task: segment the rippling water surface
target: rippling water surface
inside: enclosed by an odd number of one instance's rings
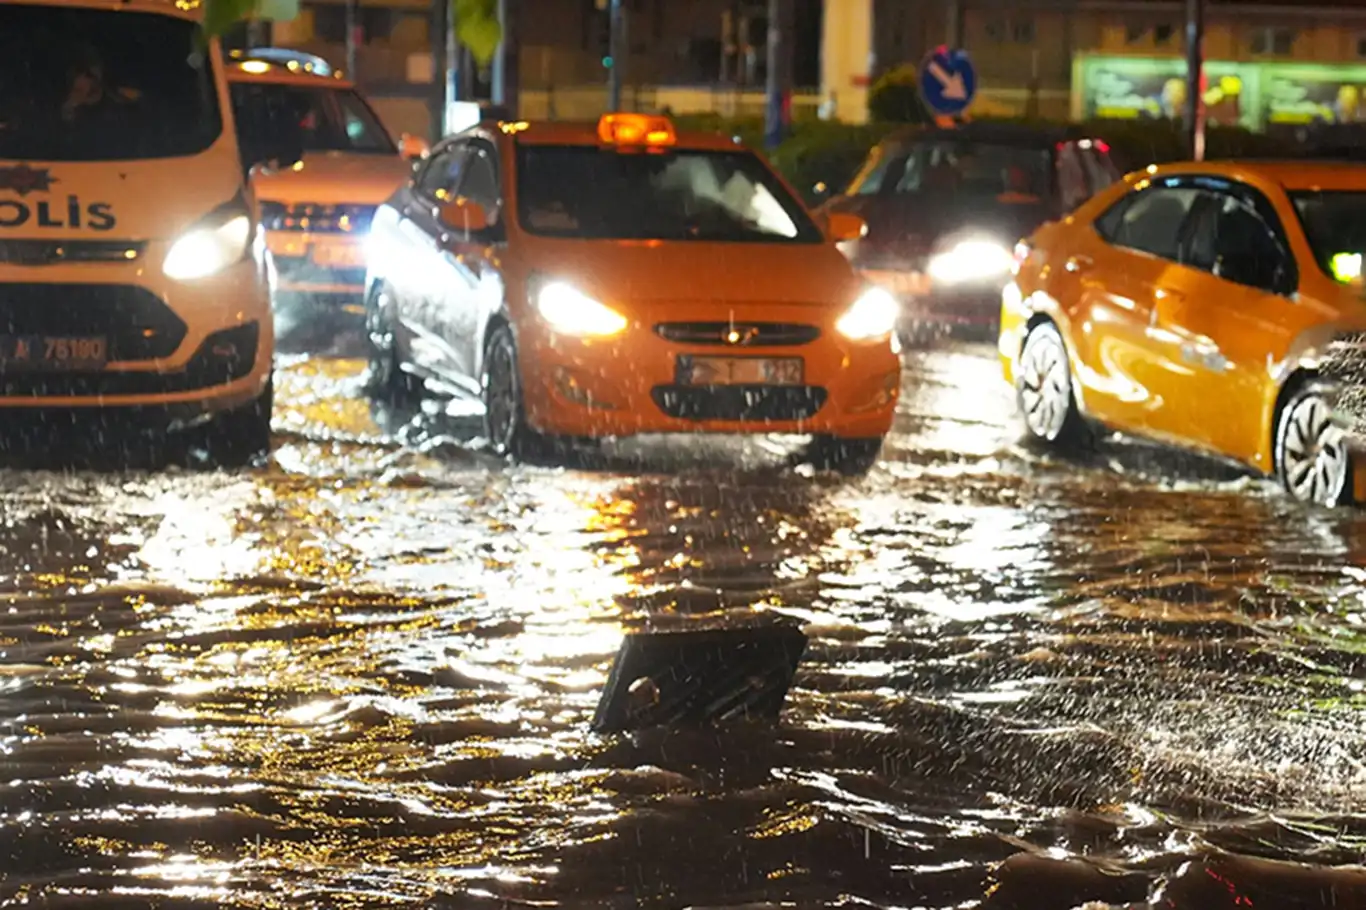
[[[468,418],[376,412],[360,397],[360,361],[325,357],[291,359],[281,376],[273,463],[258,471],[0,471],[0,811],[0,903],[190,906],[710,906],[789,902],[791,906],[1071,907],[1087,899],[1191,907],[1249,905],[1262,875],[1279,882],[1261,906],[1366,906],[1360,876],[1283,885],[1280,868],[1228,857],[1301,860],[1325,867],[1360,862],[1366,838],[1366,523],[1361,514],[1305,510],[1234,470],[1116,442],[1080,463],[1021,448],[1010,402],[988,349],[967,346],[914,355],[896,432],[871,475],[854,481],[791,467],[782,441],[648,441],[621,446],[576,469],[502,465],[471,444]],[[657,617],[710,619],[760,610],[801,619],[812,640],[780,726],[598,738],[586,729],[621,633]]]

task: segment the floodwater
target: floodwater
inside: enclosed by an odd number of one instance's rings
[[[361,360],[324,356],[287,358],[280,379],[273,463],[248,471],[0,470],[0,906],[409,907],[1073,907],[1091,899],[1116,907],[1366,907],[1363,875],[1322,869],[1361,861],[1366,838],[1366,516],[1295,506],[1266,484],[1219,465],[1116,441],[1078,462],[1020,446],[1010,398],[987,346],[957,345],[910,355],[902,413],[879,466],[853,481],[791,465],[782,441],[640,441],[572,469],[505,465],[471,446],[465,417],[376,411],[361,397]],[[587,729],[622,631],[670,617],[679,622],[758,611],[800,619],[811,640],[780,726],[603,737]],[[1315,863],[1307,875],[1262,860]]]

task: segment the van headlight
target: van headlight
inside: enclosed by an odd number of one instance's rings
[[[172,279],[184,281],[206,278],[243,259],[248,253],[253,233],[251,218],[243,205],[235,201],[212,213],[182,235],[172,244],[163,264],[163,272]]]
[[[858,341],[875,339],[888,335],[895,330],[900,311],[898,301],[888,292],[879,288],[870,288],[864,292],[836,323],[836,329],[847,338]]]
[[[1000,277],[1009,273],[1014,261],[1011,252],[1002,244],[990,239],[970,239],[959,241],[950,248],[932,256],[928,264],[927,271],[932,280],[944,284],[953,285],[975,280],[984,280]]]
[[[623,315],[586,295],[567,283],[560,281],[547,281],[535,293],[536,308],[548,325],[557,332],[567,335],[605,337],[618,334],[627,327],[628,321]]]

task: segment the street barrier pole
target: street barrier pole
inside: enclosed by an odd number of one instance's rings
[[[1204,0],[1187,0],[1186,48],[1187,52],[1187,101],[1186,120],[1187,146],[1192,160],[1203,161],[1205,154],[1205,109],[1203,95],[1204,82],[1203,73]]]

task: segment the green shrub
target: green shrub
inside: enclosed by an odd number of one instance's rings
[[[928,123],[933,119],[925,107],[919,93],[919,72],[917,67],[907,65],[892,69],[877,79],[870,90],[868,101],[870,119],[876,122],[911,124]]]

